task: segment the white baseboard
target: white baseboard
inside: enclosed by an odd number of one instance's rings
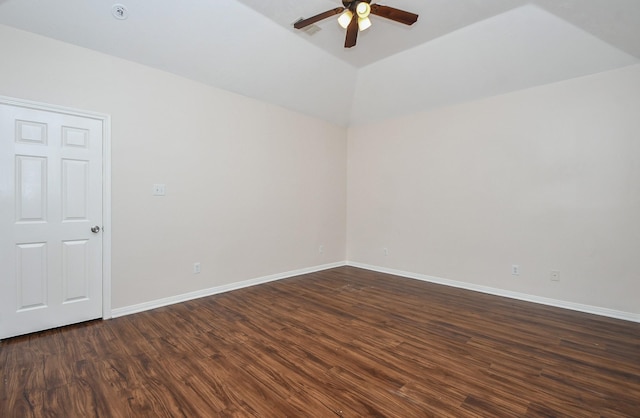
[[[640,314],[614,310],[606,308],[547,298],[495,288],[468,283],[415,273],[397,270],[355,262],[347,261],[346,265],[373,271],[439,284],[510,298],[520,300],[582,312],[634,322],[640,323]]]
[[[178,303],[239,289],[278,280],[329,269],[346,265],[346,262],[337,262],[275,274],[214,287],[160,299],[120,308],[112,309],[111,313],[113,318],[124,316]]]
[[[329,269],[346,265],[364,269],[448,286],[525,301],[618,319],[640,323],[640,314],[636,314],[622,311],[542,297],[500,289],[426,275],[387,268],[350,261],[327,264],[275,274],[219,286],[138,304],[120,308],[112,309],[112,318],[128,315],[178,303],[252,286],[301,275]]]

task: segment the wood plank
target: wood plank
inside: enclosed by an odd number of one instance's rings
[[[633,323],[467,291],[349,267],[341,267],[195,300],[109,321],[95,321],[2,341],[0,345],[0,417],[82,416],[87,417],[213,417],[292,416],[337,417],[375,416],[394,417],[578,416],[640,417],[640,324]]]

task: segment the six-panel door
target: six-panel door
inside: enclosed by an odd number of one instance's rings
[[[102,225],[102,141],[103,129],[101,120],[76,116],[62,112],[37,110],[27,107],[0,104],[0,339],[102,317],[102,232],[93,233],[90,228]]]

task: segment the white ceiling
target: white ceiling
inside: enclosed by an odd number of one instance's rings
[[[316,24],[322,30],[310,36],[305,34],[303,38],[340,59],[360,68],[402,51],[428,42],[457,30],[516,8],[530,4],[536,5],[631,54],[640,57],[640,0],[424,0],[373,0],[372,4],[379,3],[420,14],[418,22],[410,27],[375,16],[372,17],[374,27],[359,34],[358,41],[360,48],[343,49],[345,32],[333,17]],[[342,5],[341,0],[238,0],[292,32],[297,31],[291,28],[292,23],[300,17],[306,18],[316,14]]]
[[[385,0],[380,3],[420,14],[418,22],[410,27],[373,16],[373,27],[359,35],[357,47],[344,49],[344,31],[333,18],[317,23],[320,31],[312,35],[292,28],[292,22],[342,5],[339,0],[33,0],[0,0],[0,23],[137,62],[343,125],[353,124],[493,95],[613,69],[640,62],[640,0]],[[118,2],[126,5],[130,14],[128,20],[118,21],[111,16],[111,6]]]

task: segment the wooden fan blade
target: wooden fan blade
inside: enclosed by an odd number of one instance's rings
[[[306,19],[301,20],[295,23],[294,24],[294,28],[299,29],[303,28],[319,21],[338,14],[345,10],[344,6],[339,8],[336,8]]]
[[[358,16],[354,13],[353,17],[347,29],[345,43],[345,48],[350,48],[356,45],[357,38],[358,32]]]
[[[418,15],[413,13],[398,9],[386,6],[376,4],[371,6],[371,14],[379,16],[401,23],[408,25],[412,25],[414,23],[418,20]]]

